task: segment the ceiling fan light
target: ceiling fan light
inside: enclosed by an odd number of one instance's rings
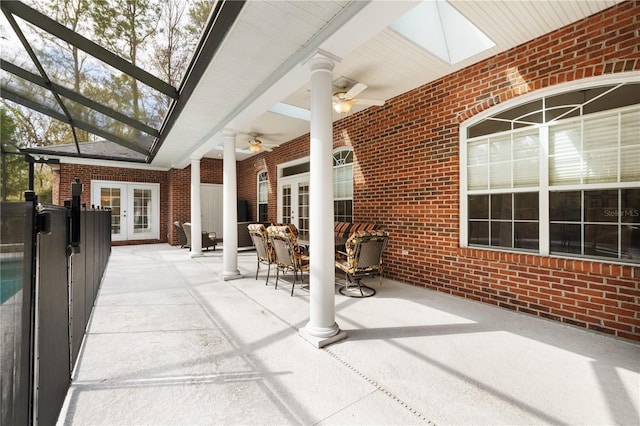
[[[257,140],[254,140],[250,141],[249,150],[254,153],[256,153],[260,151],[261,149],[261,141]]]
[[[333,106],[334,110],[340,114],[344,115],[349,113],[351,110],[354,104],[353,100],[348,99],[350,100],[340,100],[336,102],[334,102]]]

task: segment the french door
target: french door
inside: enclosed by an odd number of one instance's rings
[[[292,223],[298,228],[299,232],[298,238],[308,240],[309,236],[309,174],[300,174],[293,176],[280,179],[280,205],[278,221],[282,223]]]
[[[159,184],[114,182],[108,181],[91,181],[92,205],[110,208],[112,215],[112,241],[159,239]]]

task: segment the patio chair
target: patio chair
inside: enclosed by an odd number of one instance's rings
[[[216,247],[218,240],[215,232],[202,231],[202,249],[207,249],[213,247],[214,252]],[[186,239],[186,243],[185,247],[191,248],[191,225],[188,221],[182,224]]]
[[[275,253],[273,249],[270,245],[267,230],[263,224],[249,224],[247,228],[252,241],[255,247],[257,255],[257,261],[256,280],[257,280],[261,262],[268,266],[268,270],[265,285],[267,285],[269,280],[271,263],[275,263]]]
[[[187,238],[181,223],[178,221],[174,221],[174,226],[178,235],[179,239],[179,243],[181,248],[186,248],[187,246]]]
[[[373,276],[378,275],[382,284],[383,273],[382,256],[388,241],[388,233],[385,231],[358,231],[349,238],[345,244],[346,252],[337,252],[343,257],[337,257],[335,264],[337,268],[345,272],[346,278],[345,285],[339,289],[340,293],[346,296],[355,297],[369,297],[376,294],[376,290],[361,283],[361,279],[366,276]]]
[[[270,243],[275,253],[277,275],[275,288],[277,288],[280,270],[286,271],[291,270],[294,275],[292,284],[291,295],[292,296],[299,272],[301,283],[304,283],[304,271],[309,271],[309,256],[300,253],[300,249],[296,237],[292,232],[290,226],[284,226],[271,226],[267,229]]]

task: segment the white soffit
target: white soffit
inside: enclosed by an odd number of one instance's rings
[[[423,0],[420,4],[389,26],[394,31],[448,63],[453,64],[457,63],[495,46],[494,42],[470,21],[454,8],[446,0]]]
[[[188,164],[189,155],[193,150],[211,137],[212,130],[220,123],[244,100],[250,97],[267,78],[290,57],[300,50],[349,3],[345,1],[312,2],[290,1],[250,1],[246,5],[216,54],[193,94],[154,160],[154,164],[172,166]]]

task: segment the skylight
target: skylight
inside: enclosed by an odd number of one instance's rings
[[[452,65],[462,61],[496,45],[493,41],[445,0],[423,0],[420,4],[404,15],[388,27],[402,36],[446,62]]]
[[[292,105],[283,103],[278,103],[270,109],[271,112],[290,117],[307,121],[310,121],[310,112],[309,110]]]

